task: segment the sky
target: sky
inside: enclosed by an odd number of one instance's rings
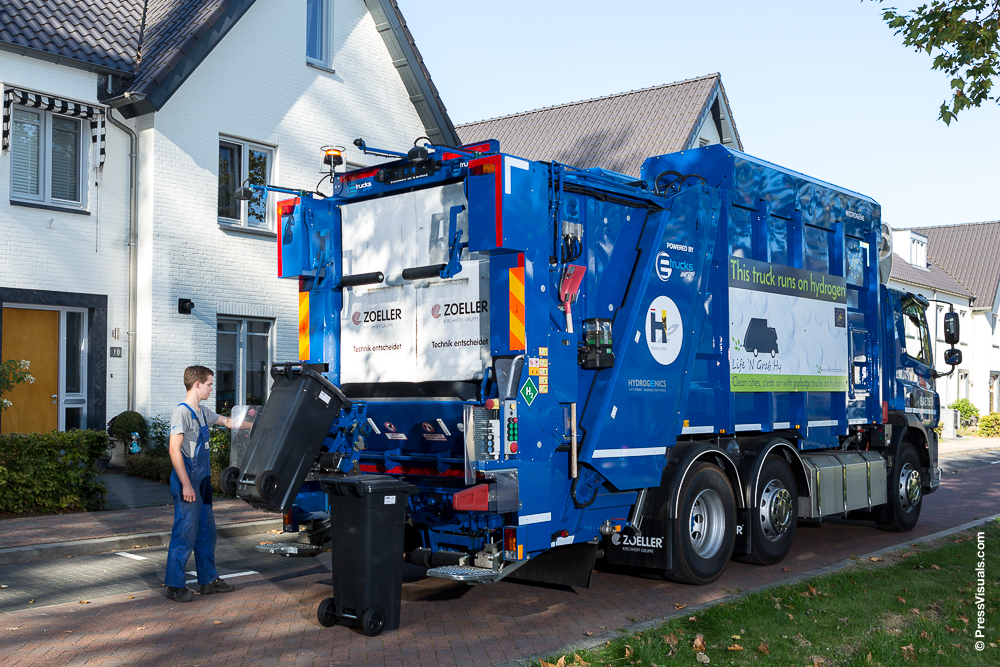
[[[519,0],[397,0],[453,123],[459,124],[693,78],[719,72],[745,152],[869,196],[882,204],[882,220],[897,228],[1000,220],[1000,108],[994,102],[962,112],[950,127],[937,119],[940,103],[949,97],[948,76],[931,70],[932,57],[906,48],[883,21],[878,2],[853,0],[663,1]],[[918,3],[888,3],[907,10]]]

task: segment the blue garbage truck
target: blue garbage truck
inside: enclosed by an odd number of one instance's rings
[[[245,466],[225,471],[223,482],[232,493],[265,510],[307,514],[322,510],[318,480],[363,474],[391,476],[412,484],[403,525],[406,558],[428,567],[427,575],[476,585],[509,578],[587,587],[597,561],[691,585],[717,580],[731,559],[763,565],[779,563],[790,551],[798,522],[848,516],[868,519],[884,530],[907,531],[916,525],[925,496],[940,486],[936,433],[940,408],[923,297],[886,287],[891,238],[875,200],[720,145],[648,158],[636,177],[505,155],[496,140],[455,147],[419,144],[405,153],[371,148],[358,139],[358,148],[387,159],[377,165],[335,174],[342,153],[327,151],[332,193],[254,186],[294,196],[279,203],[278,273],[299,283],[299,358],[271,367],[274,389],[253,432]],[[952,312],[945,321],[946,364],[960,363],[957,320]]]

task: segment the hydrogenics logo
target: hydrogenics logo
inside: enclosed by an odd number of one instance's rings
[[[359,310],[358,312],[353,313],[351,319],[353,324],[357,326],[361,324],[362,320],[362,314]]]
[[[437,319],[441,317],[441,305],[439,304],[432,305],[431,314],[433,318]]]

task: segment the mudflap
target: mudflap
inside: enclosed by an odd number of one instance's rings
[[[556,547],[544,552],[531,560],[506,577],[507,579],[566,586],[577,588],[589,588],[598,553],[598,543],[594,542],[583,543]]]
[[[736,531],[733,552],[734,555],[744,555],[751,553],[750,514],[753,509],[742,508],[737,508],[736,513]]]
[[[672,565],[671,538],[672,521],[665,518],[642,517],[640,534],[629,527],[604,539],[604,545],[608,562],[614,565],[661,570],[669,569]]]

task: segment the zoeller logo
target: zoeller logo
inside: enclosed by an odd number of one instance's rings
[[[655,269],[658,277],[664,282],[668,281],[674,269],[685,272],[694,271],[694,266],[689,262],[684,261],[672,260],[667,252],[661,250],[656,257],[655,262]]]
[[[354,325],[360,325],[362,321],[362,313],[359,311],[352,314],[351,320]]]
[[[438,318],[442,315],[441,310],[442,304],[444,308],[443,315],[446,317],[464,315],[470,315],[484,313],[488,313],[488,301],[482,299],[481,301],[457,303],[436,304],[431,308],[431,313],[434,318]]]
[[[662,548],[663,537],[650,537],[623,535],[615,532],[612,536],[612,543],[616,546],[627,546],[651,548]]]

